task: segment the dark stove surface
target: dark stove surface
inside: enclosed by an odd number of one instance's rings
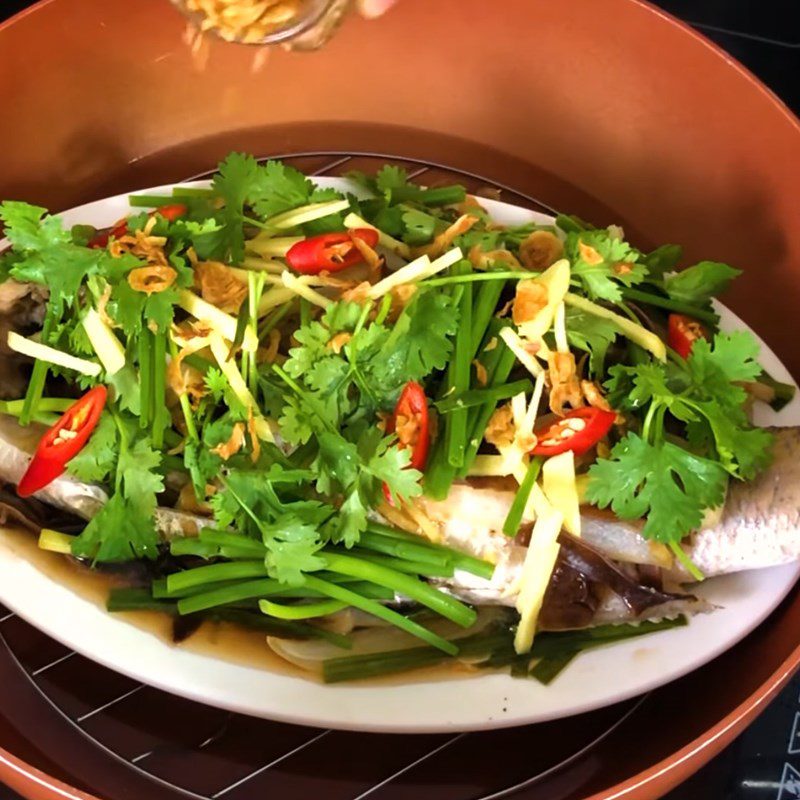
[[[757,720],[726,750],[683,785],[668,795],[664,800],[800,800],[800,676],[798,676]],[[796,0],[658,0],[657,4],[700,30],[749,68],[796,112],[800,114],[800,2]],[[30,4],[21,0],[5,0],[0,9],[0,20]],[[0,800],[21,800],[18,796],[0,785]]]

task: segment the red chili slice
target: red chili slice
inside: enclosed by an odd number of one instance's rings
[[[87,243],[87,247],[95,249],[101,249],[106,248],[112,235],[116,240],[128,233],[127,221],[123,220],[111,229],[99,233]],[[158,208],[150,212],[150,216],[157,214],[161,215],[169,221],[174,221],[187,213],[188,209],[185,204],[170,204]]]
[[[688,357],[693,344],[696,340],[709,338],[707,329],[699,322],[691,317],[680,314],[670,314],[668,320],[668,345],[684,359]]]
[[[430,442],[430,429],[428,403],[423,387],[415,381],[409,381],[402,390],[392,415],[387,421],[386,433],[397,433],[399,449],[412,448],[409,466],[420,471],[424,470],[427,460]],[[383,488],[384,496],[390,504],[394,504],[388,486],[384,483]]]
[[[18,483],[17,492],[19,496],[26,497],[42,489],[64,472],[66,463],[78,453],[85,445],[98,422],[107,398],[106,386],[99,385],[90,390],[72,405],[53,426],[46,431],[39,443],[27,470]]]
[[[323,271],[335,272],[359,263],[363,260],[363,256],[353,242],[353,238],[358,238],[372,248],[376,247],[379,236],[377,230],[369,228],[360,228],[349,231],[324,234],[304,239],[291,247],[286,254],[287,263],[299,274],[316,275]]]
[[[109,240],[112,236],[116,239],[118,239],[127,233],[127,221],[123,220],[114,227],[98,233],[87,243],[87,247],[95,249],[104,249],[108,244]]]
[[[535,455],[552,456],[571,450],[577,455],[582,455],[607,435],[616,418],[615,412],[591,407],[585,407],[570,411],[563,417],[542,430],[536,431],[537,443],[531,452]]]
[[[170,221],[174,221],[187,213],[188,209],[185,204],[171,204],[162,206],[154,210],[150,215],[157,214],[165,218]]]

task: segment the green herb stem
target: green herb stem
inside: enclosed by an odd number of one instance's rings
[[[712,311],[708,311],[691,304],[632,288],[622,287],[622,296],[627,299],[666,309],[678,313],[682,313],[714,326],[718,325],[720,317]]]
[[[174,187],[172,193],[174,197],[199,198],[211,198],[216,196],[216,192],[212,189],[208,188],[186,187]]]
[[[529,672],[530,676],[545,685],[549,685],[572,661],[579,654],[575,652],[565,654],[559,657],[545,658],[539,660]]]
[[[190,401],[187,393],[183,392],[178,395],[181,408],[186,426],[188,436],[192,441],[199,442],[199,437]],[[171,358],[175,361],[178,356],[178,352],[176,343],[170,339],[169,343]]]
[[[293,310],[297,308],[299,297],[294,300],[283,304],[279,306],[272,312],[266,316],[258,330],[258,336],[259,342],[263,342],[269,334],[272,329],[288,314]]]
[[[256,561],[243,561],[206,565],[187,570],[169,575],[167,579],[167,587],[170,592],[178,591],[188,587],[228,580],[255,577],[266,577],[268,573],[263,560]]]
[[[175,202],[175,195],[129,195],[128,200],[129,206],[133,208],[155,208],[168,205],[173,205]]]
[[[153,413],[151,439],[155,449],[160,450],[164,443],[164,433],[168,424],[169,414],[166,403],[166,342],[168,334],[165,330],[154,335],[153,344]]]
[[[374,322],[377,325],[382,325],[386,319],[391,309],[392,301],[392,293],[388,292],[382,297]]]
[[[106,609],[110,612],[119,612],[141,610],[154,610],[169,613],[175,613],[176,608],[173,602],[155,599],[147,588],[133,587],[115,587],[110,590],[106,603]]]
[[[73,398],[41,398],[38,404],[38,408],[39,412],[52,412],[63,413],[77,401]],[[22,412],[24,404],[24,399],[0,401],[0,413],[18,417]]]
[[[233,585],[238,581],[224,581],[213,584],[207,584],[195,586],[191,586],[174,592],[170,592],[167,585],[167,577],[152,580],[150,591],[153,597],[157,599],[165,599],[176,600],[209,591],[223,588]]]
[[[466,190],[463,186],[455,185],[425,189],[412,184],[391,188],[391,202],[395,204],[410,202],[420,203],[430,207],[459,204],[466,199]]]
[[[444,545],[429,542],[418,535],[399,530],[376,522],[368,522],[368,532],[387,538],[413,542],[419,547],[424,547],[429,550],[443,553],[456,569],[462,570],[490,580],[494,572],[494,565],[490,562],[479,559]]]
[[[505,285],[505,281],[491,281],[477,287],[472,316],[472,326],[471,359],[475,358],[479,351],[480,346],[485,337],[488,326],[493,318],[501,295]],[[493,273],[482,273],[487,276]]]
[[[429,644],[450,655],[454,655],[459,651],[456,646],[410,619],[384,606],[347,589],[343,586],[327,582],[311,576],[306,576],[307,585],[334,599],[355,607],[386,621],[425,641]],[[365,565],[377,569],[381,569],[373,565]]]
[[[328,600],[320,602],[290,605],[285,605],[272,602],[268,600],[259,600],[259,608],[265,615],[286,620],[301,620],[325,616],[332,614],[347,607],[348,603],[337,600]]]
[[[787,404],[793,400],[796,393],[796,387],[792,384],[780,382],[773,378],[767,371],[762,368],[761,375],[757,376],[756,380],[772,389],[774,393],[774,397],[769,403],[770,407],[776,412],[782,410]]]
[[[510,398],[521,392],[530,392],[534,386],[529,379],[521,379],[510,383],[478,389],[471,389],[457,395],[451,395],[435,403],[436,408],[442,415],[460,409],[467,409],[493,402],[497,403]]]
[[[305,298],[300,297],[300,323],[301,327],[308,325],[311,319],[311,303]]]
[[[415,199],[425,205],[432,207],[448,205],[453,205],[464,202],[466,196],[466,189],[460,185],[452,185],[450,186],[430,188],[421,190]]]
[[[481,405],[470,409],[470,416],[468,428],[468,440],[464,458],[464,462],[458,474],[461,478],[467,474],[477,455],[485,431],[491,417],[497,407],[497,401],[489,400]],[[489,387],[505,384],[516,362],[516,358],[513,352],[498,338],[497,346],[487,354],[486,363]]]
[[[170,542],[170,553],[175,556],[191,555],[207,559],[217,556],[219,553],[219,546],[203,542],[195,537],[182,537],[174,539]]]
[[[183,615],[222,605],[226,605],[248,599],[259,598],[278,592],[283,586],[276,580],[267,578],[240,582],[185,597],[178,600],[177,607],[178,613]],[[168,578],[168,589],[171,587]]]
[[[450,578],[454,575],[454,567],[451,563],[435,564],[424,562],[412,561],[400,558],[388,556],[364,549],[355,548],[348,552],[360,560],[386,567],[402,573],[424,577]]]
[[[432,666],[450,661],[452,656],[430,647],[409,648],[328,659],[323,662],[323,678],[326,683],[331,683],[370,678]],[[512,634],[507,630],[499,631],[495,630],[463,637],[453,640],[453,644],[459,647],[458,657],[472,657],[488,654],[500,647],[508,645],[512,639]]]
[[[141,428],[146,429],[150,427],[153,415],[153,333],[146,327],[141,330],[138,341],[139,381],[141,399],[139,421]]]
[[[490,282],[500,283],[501,291],[505,281],[510,280],[521,280],[533,277],[535,274],[528,271],[514,270],[515,271],[490,271],[459,275],[453,275],[426,279],[419,282],[419,287],[429,287],[468,284],[479,282]]]
[[[49,369],[47,362],[37,359],[34,363],[31,375],[21,411],[19,417],[19,424],[27,426],[38,409],[38,405],[41,399]],[[49,305],[43,325],[41,341],[47,344],[54,322],[54,313]]]
[[[691,559],[681,546],[679,542],[673,540],[669,544],[670,548],[678,560],[692,577],[697,581],[702,581],[705,577],[701,570],[693,563]]]
[[[435,566],[445,566],[450,560],[449,554],[445,551],[438,551],[425,545],[418,536],[419,543],[403,539],[391,538],[368,530],[361,534],[358,542],[359,546],[401,559],[429,564]]]
[[[237,547],[243,550],[248,550],[251,554],[250,558],[264,558],[266,554],[266,547],[260,542],[243,535],[206,527],[200,531],[199,537],[202,542],[216,545],[222,547]]]
[[[523,514],[535,482],[541,469],[542,458],[532,458],[529,464],[523,481],[520,485],[515,496],[503,526],[503,532],[506,536],[513,537],[517,534],[521,523]]]
[[[203,375],[205,375],[210,368],[214,366],[213,363],[197,353],[193,353],[184,356],[183,361],[182,362],[195,369]]]
[[[448,366],[448,392],[459,394],[469,390],[472,355],[472,343],[473,329],[472,318],[473,300],[472,284],[464,284],[460,304],[459,325],[457,331],[453,358]],[[451,414],[445,433],[445,442],[447,450],[447,460],[451,467],[459,468],[463,463],[466,446],[467,426],[467,409],[455,409]],[[453,265],[453,274],[470,274],[472,270],[470,262],[465,260]]]
[[[327,568],[333,571],[370,581],[379,585],[386,586],[416,601],[443,616],[466,628],[475,621],[476,612],[459,601],[419,580],[381,565],[373,564],[348,556],[324,551],[320,554],[326,563]]]

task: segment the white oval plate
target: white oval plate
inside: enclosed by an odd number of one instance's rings
[[[800,576],[800,563],[746,572],[708,580],[696,591],[720,608],[713,613],[693,618],[687,627],[666,631],[580,655],[550,687],[500,674],[477,675],[473,678],[422,680],[387,685],[323,685],[304,679],[245,666],[172,645],[157,636],[108,613],[51,578],[4,544],[0,547],[0,601],[37,628],[81,654],[130,677],[187,698],[237,712],[299,724],[366,731],[427,733],[487,729],[540,722],[585,712],[639,695],[676,679],[712,660],[751,632],[776,608]],[[104,228],[130,212],[126,194],[75,208],[61,215],[66,225],[85,223]],[[552,218],[500,202],[482,200],[495,219],[501,223],[552,222]],[[757,424],[800,425],[800,402],[797,398],[778,415],[759,403]],[[762,363],[777,380],[793,381],[774,353],[762,343]],[[361,192],[343,179],[319,178],[317,184]],[[745,327],[741,319],[721,308],[724,329]],[[170,186],[147,190],[148,194],[169,192]],[[208,181],[198,181],[185,186],[208,186]]]

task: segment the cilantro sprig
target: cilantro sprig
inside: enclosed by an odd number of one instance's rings
[[[81,534],[73,540],[72,551],[74,555],[102,562],[128,561],[137,558],[155,559],[158,554],[159,539],[154,518],[158,495],[164,490],[161,453],[154,449],[149,437],[140,433],[134,419],[105,413],[86,447],[68,465],[68,470],[79,479],[112,483],[114,491],[109,500],[91,520]]]
[[[745,392],[737,382],[753,380],[760,372],[757,343],[749,333],[742,331],[717,335],[712,343],[698,339],[686,362],[650,363],[634,366],[618,365],[611,367],[606,385],[612,405],[640,422],[640,432],[630,432],[614,446],[608,459],[599,459],[590,469],[587,499],[602,508],[609,507],[622,519],[646,518],[643,536],[670,544],[674,550],[683,537],[700,526],[705,510],[722,504],[729,477],[748,480],[770,463],[772,433],[751,425],[744,410]]]

